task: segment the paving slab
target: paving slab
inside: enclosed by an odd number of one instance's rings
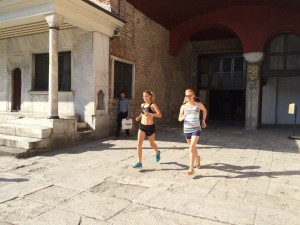
[[[122,199],[104,196],[99,196],[99,195],[87,192],[83,192],[85,193],[80,194],[61,204],[56,207],[59,209],[64,210],[72,212],[93,218],[101,220],[105,220],[109,219],[117,214],[123,210],[129,205],[130,205],[130,201]]]
[[[22,199],[14,199],[14,200],[6,202],[0,204],[0,220],[14,224],[22,225],[34,218],[48,211],[52,210],[53,207],[51,206],[35,202]]]
[[[51,224],[60,225],[71,225],[80,224],[81,218],[81,216],[77,214],[66,211],[55,209],[53,209],[51,210],[39,215],[32,219],[25,222],[24,225],[47,225]]]
[[[195,217],[162,210],[160,209],[150,208],[142,205],[134,204],[129,206],[127,209],[108,221],[115,225],[132,224],[138,224],[149,225],[158,224],[179,225],[224,225],[226,224],[214,221],[203,218]]]

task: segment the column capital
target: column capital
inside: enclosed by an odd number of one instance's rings
[[[262,52],[250,52],[248,53],[243,53],[243,55],[245,59],[248,63],[254,64],[258,64],[262,62],[264,59],[264,53]]]
[[[59,27],[63,21],[63,16],[62,16],[58,14],[52,13],[54,14],[47,15],[45,18],[47,21],[49,28],[59,28]]]

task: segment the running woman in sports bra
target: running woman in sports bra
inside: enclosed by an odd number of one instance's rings
[[[160,151],[159,151],[157,146],[154,141],[155,139],[155,132],[154,117],[159,118],[163,117],[158,107],[155,103],[152,103],[153,98],[153,94],[150,90],[145,90],[143,93],[143,98],[144,102],[141,106],[141,111],[140,115],[136,117],[136,121],[141,121],[138,132],[137,152],[138,154],[138,163],[134,164],[133,168],[141,168],[142,166],[142,145],[145,138],[147,135],[151,146],[155,151],[156,152],[155,161],[158,162],[160,161]]]
[[[187,89],[185,92],[185,96],[183,104],[180,109],[178,120],[180,121],[184,121],[183,131],[187,142],[189,146],[190,161],[190,165],[189,169],[187,173],[191,176],[194,172],[194,164],[196,159],[196,166],[199,170],[200,166],[200,157],[198,154],[197,148],[196,146],[199,139],[202,128],[206,128],[206,121],[207,111],[205,107],[202,103],[193,101],[195,97],[193,89]],[[200,109],[203,113],[202,121],[200,126]]]

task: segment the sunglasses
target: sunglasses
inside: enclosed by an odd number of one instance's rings
[[[192,95],[185,95],[185,97],[192,97]]]

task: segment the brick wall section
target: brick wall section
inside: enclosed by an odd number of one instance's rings
[[[135,95],[133,100],[131,100],[132,114],[133,118],[140,113],[140,104],[143,102],[142,95],[143,90],[149,89],[155,93],[155,101],[161,110],[163,115],[163,119],[156,119],[156,123],[161,123],[172,122],[177,120],[179,109],[183,100],[184,90],[190,86],[191,82],[190,78],[191,74],[192,52],[191,45],[187,43],[182,48],[177,57],[170,56],[168,52],[169,40],[169,31],[147,17],[132,6],[127,3],[126,8],[126,24],[123,28],[121,34],[111,39],[110,44],[110,54],[112,55],[135,63],[136,76],[135,79]],[[116,107],[116,101],[111,99],[109,109],[111,121],[111,126],[113,129],[115,125]],[[112,85],[110,79],[110,87]]]

